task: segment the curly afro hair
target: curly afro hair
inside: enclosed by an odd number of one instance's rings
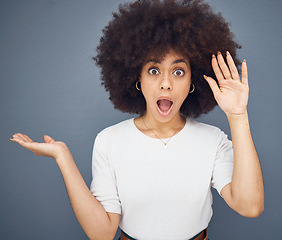
[[[97,48],[97,55],[93,58],[101,69],[102,79],[102,83],[110,95],[109,99],[113,102],[115,108],[128,113],[144,114],[146,110],[146,102],[141,91],[136,90],[135,84],[138,80],[143,65],[148,56],[153,56],[157,58],[163,57],[172,49],[189,60],[191,67],[192,77],[192,81],[196,88],[192,94],[189,94],[183,103],[180,110],[183,116],[197,118],[202,114],[210,111],[217,105],[210,87],[204,79],[203,74],[210,76],[216,79],[211,66],[211,56],[219,51],[223,53],[229,50],[238,68],[240,63],[236,56],[236,50],[241,47],[235,42],[233,33],[230,31],[229,26],[220,13],[215,14],[207,3],[200,0],[185,0],[181,1],[173,0],[138,0],[132,3],[127,3],[119,6],[119,11],[113,14],[113,19],[103,30],[103,35]]]

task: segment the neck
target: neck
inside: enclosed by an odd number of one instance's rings
[[[151,116],[147,113],[142,117],[145,125],[147,125],[144,127],[149,129],[147,130],[152,130],[161,138],[166,138],[170,137],[178,132],[183,128],[185,124],[185,120],[184,117],[182,117],[180,113],[175,115],[172,119],[166,122],[161,122],[157,120],[152,116]]]

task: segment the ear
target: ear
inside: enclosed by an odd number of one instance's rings
[[[142,81],[138,80],[135,85],[135,86],[138,91],[141,91],[141,82]]]

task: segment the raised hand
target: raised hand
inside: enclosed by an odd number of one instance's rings
[[[245,60],[243,61],[242,66],[242,78],[241,80],[239,74],[233,59],[228,51],[226,55],[227,64],[226,64],[222,55],[219,51],[216,58],[215,54],[212,57],[212,67],[218,81],[218,85],[213,78],[204,76],[206,80],[210,86],[213,92],[215,99],[222,110],[228,115],[242,115],[247,113],[247,107],[249,92],[248,80],[247,65]]]
[[[29,136],[19,133],[15,134],[14,134],[12,139],[9,140],[11,140],[18,143],[25,148],[40,156],[46,156],[56,158],[61,154],[63,153],[64,154],[69,153],[69,149],[65,143],[60,141],[56,141],[49,136],[45,135],[44,138],[45,143],[42,143],[34,142]]]

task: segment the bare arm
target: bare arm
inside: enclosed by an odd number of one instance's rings
[[[222,189],[221,193],[228,205],[242,215],[249,217],[256,217],[260,215],[264,208],[264,189],[261,168],[254,144],[252,138],[249,125],[248,116],[247,114],[240,116],[228,116],[228,120],[230,125],[234,152],[234,169],[231,183]]]
[[[205,76],[205,77],[213,92],[216,100],[221,109],[225,112],[230,126],[234,152],[234,169],[231,183],[227,185],[222,189],[221,194],[230,207],[242,215],[248,217],[258,217],[264,208],[264,192],[263,179],[259,159],[252,139],[247,112],[247,107],[249,91],[246,60],[242,64],[242,81],[236,67],[230,54],[227,51],[227,65],[225,62],[223,57],[219,51],[217,58],[213,54],[212,61],[212,66],[218,81],[218,86],[214,79]]]
[[[15,134],[12,140],[18,143],[27,149],[33,151],[36,155],[52,157],[55,158],[58,165],[62,173],[72,207],[77,218],[82,227],[90,239],[107,240],[114,239],[118,226],[120,215],[115,213],[107,213],[101,204],[93,195],[88,188],[83,179],[76,165],[70,152],[65,143],[54,141],[50,136],[45,136],[45,143],[37,143],[32,141],[28,136],[21,134]]]

